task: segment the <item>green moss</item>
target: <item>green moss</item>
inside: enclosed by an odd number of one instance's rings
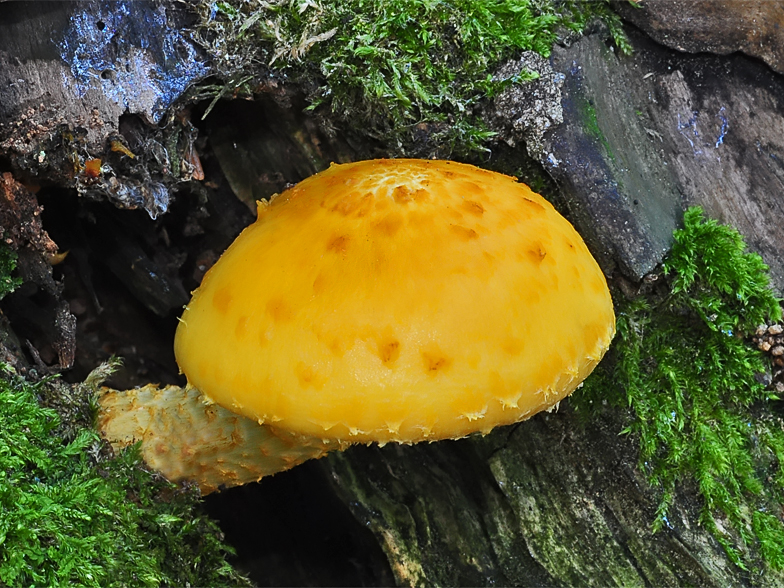
[[[211,585],[246,584],[224,560],[230,549],[222,544],[216,524],[195,511],[199,496],[193,491],[179,488],[141,468],[138,450],[129,451],[113,460],[99,460],[101,443],[93,429],[83,428],[63,440],[60,418],[55,410],[41,406],[37,397],[46,395],[45,384],[29,385],[5,369],[0,376],[0,586],[108,586]]]
[[[267,2],[228,0],[202,3],[201,39],[214,55],[228,82],[228,91],[249,80],[247,73],[253,63],[268,67],[275,75],[283,74],[307,87],[311,109],[327,108],[343,120],[379,139],[393,151],[407,151],[424,132],[443,150],[457,152],[481,149],[492,133],[483,125],[476,111],[480,101],[507,86],[530,79],[525,75],[510,80],[494,80],[492,74],[502,61],[529,49],[548,56],[559,31],[580,32],[597,16],[606,22],[617,44],[624,50],[630,50],[618,19],[606,1],[504,0],[307,0]]]
[[[733,229],[704,218],[701,208],[691,208],[684,215],[684,229],[676,231],[674,247],[664,263],[664,283],[643,296],[619,304],[616,337],[611,352],[573,400],[583,412],[600,407],[605,400],[618,407],[629,406],[629,424],[623,431],[634,436],[640,443],[640,465],[651,483],[663,490],[654,525],[655,530],[669,524],[667,514],[679,485],[695,486],[704,501],[700,522],[709,529],[737,565],[744,568],[762,561],[775,568],[784,568],[784,526],[781,515],[784,498],[784,426],[779,399],[762,383],[761,375],[769,369],[765,356],[747,341],[761,322],[781,319],[781,305],[770,289],[767,268],[758,254],[746,252],[743,238]]]
[[[17,277],[11,277],[16,267],[17,256],[15,252],[10,249],[5,243],[0,243],[0,299],[11,292],[21,284],[22,280]]]
[[[585,100],[579,100],[580,109],[585,130],[593,139],[602,145],[607,156],[614,162],[615,160],[615,155],[609,142],[600,128],[596,110],[592,102]]]

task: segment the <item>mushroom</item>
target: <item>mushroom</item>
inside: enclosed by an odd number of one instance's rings
[[[259,205],[257,222],[246,228],[206,276],[183,313],[175,338],[175,356],[188,381],[186,388],[150,386],[132,391],[109,391],[101,397],[100,428],[117,447],[142,439],[144,460],[173,480],[194,479],[204,492],[257,479],[354,443],[433,441],[489,432],[496,426],[518,422],[555,405],[578,386],[602,358],[615,332],[613,305],[603,273],[575,229],[547,201],[514,178],[456,162],[402,159],[365,161],[333,166]]]

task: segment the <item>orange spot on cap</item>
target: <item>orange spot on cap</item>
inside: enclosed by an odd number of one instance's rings
[[[293,316],[293,311],[287,302],[281,298],[277,297],[269,300],[266,306],[267,313],[272,317],[275,322],[281,323],[290,321]]]
[[[485,210],[481,203],[471,200],[467,200],[462,203],[461,208],[467,212],[475,216],[481,216],[484,214]]]
[[[235,337],[238,339],[243,339],[247,331],[248,320],[248,316],[242,316],[236,321],[235,332]]]
[[[442,352],[436,347],[427,350],[423,350],[421,353],[423,360],[424,369],[427,374],[433,376],[448,369],[453,364],[452,359]]]
[[[450,230],[458,236],[461,240],[468,241],[478,238],[478,233],[473,229],[468,228],[460,225],[450,225]]]
[[[327,250],[337,253],[346,254],[347,248],[350,238],[346,235],[341,234],[333,237],[327,244]]]
[[[312,387],[316,389],[322,389],[326,379],[315,371],[313,368],[300,361],[296,364],[295,371],[300,384],[303,388]]]
[[[526,251],[526,255],[528,259],[536,265],[540,265],[545,258],[547,254],[546,250],[540,244],[536,244],[533,248]]]
[[[399,358],[401,345],[399,340],[393,337],[385,337],[380,340],[378,344],[378,353],[382,362],[388,367],[392,364]]]
[[[398,214],[389,214],[373,226],[379,232],[388,237],[392,238],[400,229],[404,223],[402,215]]]
[[[409,188],[403,185],[399,185],[393,190],[392,195],[395,202],[399,204],[406,204],[412,200],[412,194]]]
[[[229,287],[225,287],[216,291],[212,298],[213,306],[220,314],[226,314],[233,298]]]

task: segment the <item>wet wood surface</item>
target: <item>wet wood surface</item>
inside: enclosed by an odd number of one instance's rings
[[[119,20],[98,3],[0,3],[0,171],[9,173],[8,189],[32,211],[43,203],[41,232],[19,240],[21,270],[40,273],[28,286],[2,301],[3,352],[23,369],[41,372],[74,363],[63,377],[76,381],[112,353],[124,356],[127,364],[111,383],[116,387],[181,382],[170,348],[179,310],[211,264],[253,216],[252,203],[334,162],[380,156],[376,143],[348,142],[303,113],[294,88],[290,111],[268,97],[241,103],[222,102],[202,123],[203,103],[177,108],[178,90],[207,71],[198,50],[177,36],[179,14],[155,3],[138,3],[130,20]],[[415,446],[358,447],[264,482],[211,497],[205,506],[222,520],[242,554],[237,563],[261,584],[388,584],[391,578],[403,585],[783,585],[781,575],[756,576],[733,566],[717,543],[696,523],[699,503],[689,487],[681,490],[666,529],[650,533],[658,497],[637,471],[635,444],[619,433],[620,418],[609,413],[586,427],[566,408],[480,438]],[[784,84],[772,56],[767,63],[746,55],[687,54],[657,44],[650,13],[635,12],[630,34],[635,54],[621,57],[599,32],[555,49],[548,64],[563,116],[538,137],[537,158],[559,187],[562,209],[578,227],[609,275],[634,282],[657,267],[686,205],[701,204],[709,215],[736,226],[770,265],[776,288],[784,292],[784,107]],[[186,80],[183,86],[151,79],[150,70],[167,60],[162,44],[140,53],[133,37],[161,31],[183,50],[162,79]],[[501,127],[499,146],[490,157],[527,158],[526,135]],[[87,53],[94,62],[79,61],[66,33],[96,45],[112,34],[132,40]],[[52,252],[35,246],[45,232],[68,257],[51,266]],[[352,549],[333,553],[333,571],[322,555],[336,536]],[[292,515],[282,516],[257,506],[293,500]],[[94,178],[87,163],[96,158],[109,168]],[[260,525],[277,541],[254,543]],[[236,517],[238,505],[252,506],[249,517]],[[713,46],[680,44],[679,49],[712,50]],[[330,498],[316,502],[311,488]]]

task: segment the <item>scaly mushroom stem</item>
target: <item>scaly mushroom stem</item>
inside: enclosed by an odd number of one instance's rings
[[[229,487],[257,481],[262,477],[289,469],[309,459],[321,457],[329,451],[342,448],[344,444],[300,435],[258,423],[215,404],[208,403],[202,394],[192,386],[181,387],[148,385],[137,389],[121,391],[105,388],[99,400],[100,408],[98,420],[99,430],[117,451],[142,440],[142,456],[147,465],[160,472],[171,481],[189,480],[198,484],[204,495],[222,487]]]

